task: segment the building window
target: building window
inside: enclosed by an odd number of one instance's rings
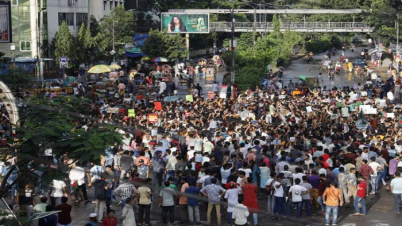
[[[108,2],[104,1],[104,10],[106,10],[107,3]]]
[[[20,17],[19,19],[25,20],[29,20],[30,18],[30,8],[27,6],[21,6],[19,7],[18,8]]]
[[[119,2],[116,1],[115,4],[115,8],[118,7]]]
[[[29,41],[20,41],[20,51],[31,51],[31,42]]]
[[[61,25],[63,21],[66,21],[67,25],[70,26],[74,26],[74,13],[59,13],[59,26]]]
[[[18,6],[18,1],[20,0],[12,0],[11,3],[12,6]]]
[[[114,2],[110,1],[110,10],[114,9],[113,8],[113,3]]]
[[[86,13],[76,13],[76,26],[81,26],[82,23],[86,24],[88,20],[88,14]]]

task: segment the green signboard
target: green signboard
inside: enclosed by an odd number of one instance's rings
[[[209,14],[207,13],[198,14],[180,13],[162,13],[162,31],[170,33],[209,33]]]

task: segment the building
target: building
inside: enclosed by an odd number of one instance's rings
[[[47,12],[48,24],[47,22],[49,42],[52,41],[62,22],[66,21],[72,34],[76,36],[82,23],[89,25],[89,21],[91,14],[99,21],[105,16],[111,13],[112,10],[116,7],[124,4],[124,0],[59,0],[47,0]]]
[[[11,0],[12,30],[12,37],[15,47],[15,57],[26,57],[37,58],[41,47],[43,55],[52,57],[51,51],[48,47],[48,43],[51,43],[62,22],[66,21],[72,34],[76,36],[82,23],[89,25],[90,16],[92,15],[99,21],[106,15],[110,14],[112,10],[116,7],[124,4],[124,0]],[[0,43],[0,51],[5,53],[7,57],[12,57],[14,52],[10,50],[11,43]]]
[[[35,22],[31,20],[31,13],[35,11],[35,7],[31,8],[31,3],[36,1],[28,0],[11,0],[12,30],[12,38],[13,44],[7,43],[0,43],[0,52],[4,52],[7,57],[13,57],[13,51],[10,50],[10,46],[13,45],[15,46],[15,57],[36,57],[36,51],[32,51],[32,49],[36,49],[36,38],[34,44],[31,39],[36,36],[31,26],[35,26]]]

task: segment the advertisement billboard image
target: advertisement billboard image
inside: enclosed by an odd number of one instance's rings
[[[10,7],[10,3],[2,2],[0,2],[0,43],[11,42],[11,22]]]
[[[162,13],[162,31],[169,33],[209,33],[209,14],[207,13],[198,14],[194,13],[195,14],[189,13]]]

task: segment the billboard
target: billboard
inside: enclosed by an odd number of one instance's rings
[[[11,13],[10,2],[0,2],[0,43],[7,43],[12,42],[11,30]]]
[[[209,13],[162,13],[162,31],[169,33],[209,33]]]

